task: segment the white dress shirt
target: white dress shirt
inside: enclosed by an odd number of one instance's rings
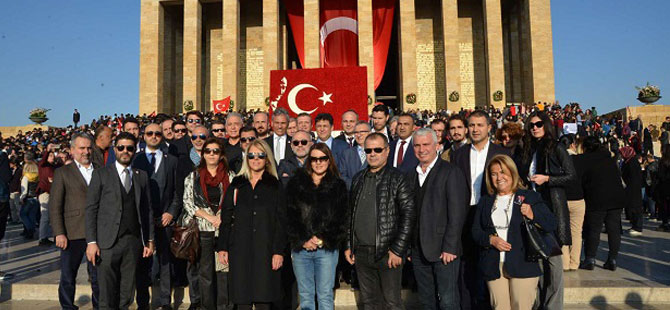
[[[535,152],[532,157],[532,160],[529,169],[528,178],[530,178],[536,174],[537,168],[537,152]],[[536,184],[533,182],[531,182],[531,187],[533,191],[536,191]]]
[[[411,136],[405,139],[401,139],[399,138],[396,144],[396,148],[394,152],[393,160],[392,165],[393,167],[398,168],[397,165],[397,160],[399,152],[402,147],[403,151],[403,162],[407,156],[407,151],[409,146],[411,142]],[[403,147],[402,142],[402,141],[406,142]]]
[[[117,160],[115,163],[115,168],[116,166],[117,173],[123,185],[124,179],[123,171],[126,169],[130,177],[130,186],[132,186],[132,169],[130,166],[126,167],[123,167]]]
[[[280,136],[273,134],[273,136],[274,150],[273,150],[276,162],[277,163],[278,163],[283,159],[285,158],[285,151],[287,142],[286,138],[287,136],[286,135]]]
[[[436,156],[435,158],[430,164],[427,168],[425,172],[423,172],[423,168],[422,170],[421,164],[417,165],[416,170],[418,174],[419,185],[422,187],[428,175],[436,163],[439,157],[440,156]]]
[[[147,147],[146,149],[145,147],[145,152],[147,159],[148,162],[151,163],[151,153],[155,153],[155,161],[154,173],[157,172],[161,162],[162,162],[162,158],[163,154],[161,150],[159,149],[152,151]]]
[[[88,168],[85,167],[75,160],[74,163],[75,161],[76,166],[82,175],[85,180],[87,186],[88,185],[89,185],[91,180],[93,171],[94,169],[92,163],[91,165],[90,163]]]
[[[490,143],[488,140],[485,146],[480,152],[471,144],[470,155],[471,196],[470,205],[476,205],[481,197],[481,187],[484,182],[484,174],[486,166],[486,160]]]

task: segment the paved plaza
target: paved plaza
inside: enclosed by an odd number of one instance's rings
[[[580,271],[565,273],[565,291],[566,309],[573,310],[582,309],[615,310],[641,309],[650,310],[670,309],[670,233],[653,231],[659,223],[647,220],[643,237],[635,238],[623,235],[618,271],[612,272],[598,267],[593,271]],[[10,225],[7,230],[7,236],[0,244],[0,270],[14,274],[13,278],[0,283],[0,310],[29,309],[58,309],[57,288],[59,276],[59,253],[55,247],[39,247],[36,241],[26,241],[19,235],[22,229],[20,225]],[[83,309],[90,309],[90,289],[87,284],[87,275],[83,264],[78,279],[77,298]],[[355,309],[356,292],[348,288],[341,288],[336,291],[336,301],[337,309]],[[417,309],[415,295],[406,289],[403,293],[409,309]],[[188,304],[188,293],[181,289],[176,289],[174,298],[184,304]],[[600,250],[597,265],[601,266],[607,254]],[[606,236],[601,234],[601,249],[607,247]],[[182,305],[179,309],[187,309]]]

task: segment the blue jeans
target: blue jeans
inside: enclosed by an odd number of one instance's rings
[[[40,206],[39,201],[35,198],[27,198],[25,203],[22,207],[20,212],[20,216],[23,223],[28,233],[32,234],[35,232],[38,222],[37,223],[40,210]]]
[[[334,309],[334,295],[333,291],[334,285],[336,268],[338,261],[339,255],[338,251],[332,251],[321,249],[314,251],[308,251],[304,250],[298,251],[292,251],[293,268],[297,282],[300,300],[300,309],[305,310],[312,310],[316,309],[314,302],[315,300],[315,291],[317,297],[319,310],[330,310]]]

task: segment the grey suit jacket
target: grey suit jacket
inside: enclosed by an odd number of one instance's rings
[[[101,249],[111,248],[117,241],[122,212],[122,188],[115,165],[111,165],[95,170],[88,188],[86,204],[86,239],[88,243],[96,242]],[[141,235],[143,243],[146,247],[148,242],[154,240],[154,230],[152,209],[150,205],[150,188],[146,172],[133,168],[133,175],[132,180],[136,206],[141,229]]]
[[[55,170],[49,198],[49,217],[54,236],[60,235],[64,235],[70,240],[84,239],[86,237],[85,232],[85,218],[87,187],[85,179],[74,162]],[[97,168],[96,164],[93,168]]]

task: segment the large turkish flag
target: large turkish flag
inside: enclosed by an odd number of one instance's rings
[[[320,36],[321,58],[321,68],[354,66],[358,66],[358,33],[357,10],[357,0],[340,0],[334,1],[320,1]]]
[[[333,116],[335,129],[341,129],[342,114],[350,109],[357,112],[361,120],[367,120],[367,76],[365,67],[342,67],[338,68],[305,69],[299,70],[277,70],[271,71],[270,84],[270,112],[277,108],[285,108],[293,118],[302,112],[310,114],[313,120],[320,113],[329,113]]]

